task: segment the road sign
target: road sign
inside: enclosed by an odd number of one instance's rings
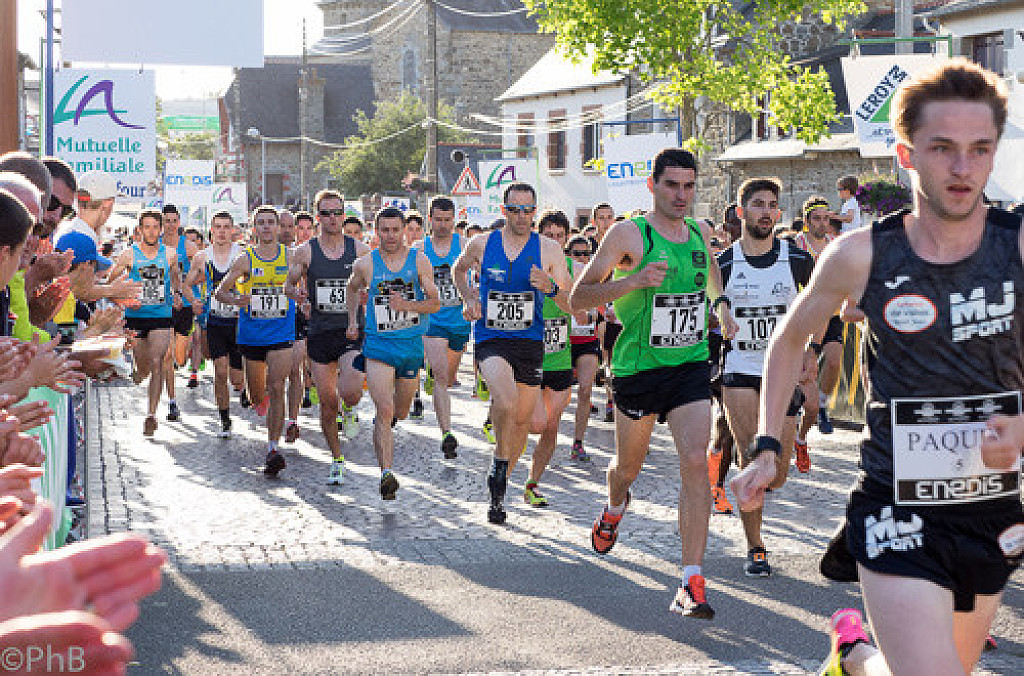
[[[467,196],[478,196],[482,194],[481,188],[479,182],[469,167],[465,167],[452,189],[452,195]]]

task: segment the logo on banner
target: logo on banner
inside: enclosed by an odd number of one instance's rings
[[[486,184],[487,189],[503,186],[517,181],[516,165],[511,164],[505,165],[500,163],[491,171]]]
[[[214,191],[211,201],[214,204],[229,203],[227,204],[237,205],[240,203],[233,197],[232,189],[229,185],[228,187],[219,188]]]
[[[68,110],[68,104],[81,86],[89,77],[84,75],[69,89],[59,102],[54,113],[54,125],[72,120],[77,127],[81,118],[98,115],[106,115],[119,126],[131,129],[144,129],[144,126],[131,124],[122,119],[119,115],[127,113],[127,109],[117,110],[114,103],[114,82],[110,80],[100,80],[95,84],[81,97],[73,113]],[[94,98],[102,95],[103,109],[88,109],[87,107]]]
[[[890,119],[889,113],[892,99],[899,87],[910,75],[898,65],[894,65],[885,75],[880,78],[874,87],[863,100],[857,108],[855,113],[859,119],[873,123],[887,123]]]

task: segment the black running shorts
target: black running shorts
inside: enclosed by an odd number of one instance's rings
[[[572,368],[565,370],[555,370],[551,371],[547,370],[543,371],[542,388],[558,392],[564,391],[572,387],[574,383],[574,376]]]
[[[590,341],[588,342],[571,344],[571,353],[572,365],[575,368],[579,358],[586,355],[595,355],[599,363],[602,356],[600,345],[597,341]]]
[[[187,336],[191,334],[194,320],[193,310],[191,305],[187,303],[183,303],[181,307],[177,309],[172,309],[172,313],[173,327],[176,334],[182,336]]]
[[[141,339],[146,339],[150,331],[173,328],[172,318],[168,317],[161,318],[141,317],[125,317],[125,325],[127,329],[137,333]]]
[[[847,508],[847,542],[850,552],[862,566],[874,572],[927,580],[953,592],[955,612],[971,612],[974,608],[976,595],[993,595],[1001,592],[1011,575],[1021,563],[1021,549],[1024,545],[1024,514],[1018,499],[1002,500],[988,512],[957,515],[947,508],[940,511],[921,507],[896,505],[855,489]]]
[[[261,362],[265,362],[269,352],[280,350],[290,350],[293,344],[290,340],[284,342],[267,345],[239,345],[238,347],[241,354],[246,360]]]
[[[543,342],[519,338],[503,338],[488,340],[475,344],[474,355],[478,363],[483,363],[487,358],[497,357],[503,359],[512,367],[515,382],[529,386],[538,387],[542,385],[544,348]]]
[[[236,341],[237,331],[237,325],[233,323],[224,325],[220,324],[209,323],[205,332],[210,360],[215,360],[227,355],[231,369],[242,369],[242,356]]]
[[[842,343],[845,325],[838,315],[830,317],[822,342],[823,345],[830,342]]]
[[[742,388],[753,389],[760,394],[762,377],[758,376],[754,376],[745,374],[725,373],[722,378],[722,388]],[[794,391],[788,408],[786,414],[787,417],[793,417],[798,416],[806,398],[800,387],[797,387]]]
[[[613,377],[612,384],[615,405],[622,413],[634,420],[638,420],[648,415],[658,415],[658,422],[664,422],[668,413],[686,404],[710,399],[710,366],[706,360],[669,367],[655,368],[624,377]]]
[[[311,361],[320,364],[328,364],[336,362],[346,353],[350,351],[361,351],[363,342],[363,333],[361,329],[359,337],[356,341],[349,340],[345,331],[338,330],[329,332],[317,333],[309,335],[306,340],[306,351]]]

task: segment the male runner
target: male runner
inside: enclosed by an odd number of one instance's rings
[[[295,224],[294,247],[296,248],[307,242],[318,233],[315,217],[309,212],[304,210],[295,213]],[[301,408],[310,408],[314,403],[311,398],[312,380],[309,360],[305,342],[302,344],[302,358],[298,365],[293,360],[293,374],[297,367],[300,369],[303,387],[301,404]],[[297,312],[297,338],[301,332],[298,327],[298,323],[309,320],[301,312]],[[308,333],[308,323],[304,335]]]
[[[393,472],[394,444],[392,426],[396,419],[404,419],[408,413],[423,363],[422,335],[427,318],[422,315],[438,311],[440,304],[430,262],[422,252],[406,245],[405,220],[400,210],[390,207],[377,212],[375,228],[381,247],[359,258],[353,267],[346,291],[346,301],[349,317],[355,317],[363,290],[368,289],[363,353],[369,392],[375,406],[374,446],[381,472],[380,493],[383,500],[394,500],[400,484]],[[356,322],[350,322],[347,331],[348,340],[355,342],[359,339],[360,330]]]
[[[322,190],[315,196],[314,202],[321,233],[297,248],[293,256],[285,290],[297,303],[310,305],[309,332],[306,343],[312,366],[313,381],[318,393],[320,408],[320,425],[332,457],[328,485],[340,485],[343,479],[343,457],[338,429],[339,397],[351,408],[361,399],[363,375],[352,365],[362,346],[361,335],[350,341],[346,334],[350,324],[359,325],[349,313],[345,292],[356,260],[370,251],[366,245],[343,233],[344,204],[342,196],[334,190]]]
[[[165,375],[164,360],[170,346],[172,322],[172,309],[180,307],[181,278],[175,251],[161,243],[162,215],[154,210],[143,210],[138,219],[140,238],[138,242],[119,256],[109,273],[108,278],[114,281],[127,269],[131,280],[141,284],[140,305],[125,310],[126,327],[137,334],[138,338],[134,345],[135,373],[132,377],[138,385],[149,375],[147,416],[142,427],[144,436],[152,436],[157,428],[156,412],[162,388],[162,379]]]
[[[185,364],[189,354],[189,337],[192,332],[194,319],[192,306],[186,302],[175,306],[172,312],[172,324],[173,330],[171,348],[165,353],[164,380],[169,403],[167,421],[176,421],[180,419],[180,410],[176,402],[174,377],[176,366]],[[196,245],[181,234],[180,213],[174,204],[166,204],[163,208],[163,228],[162,243],[175,252],[175,257],[178,263],[180,277],[184,278],[189,272],[192,258],[197,252]]]
[[[405,214],[406,223],[405,232],[407,246],[414,247],[423,240],[425,233],[424,221],[422,215],[417,211],[413,210]],[[423,404],[421,399],[419,385],[417,385],[409,417],[412,420],[423,420]],[[430,321],[434,321],[432,316]]]
[[[236,305],[224,303],[216,298],[215,292],[233,262],[242,253],[243,247],[231,240],[235,228],[231,214],[226,211],[219,211],[212,216],[210,224],[210,246],[197,254],[185,282],[185,295],[193,306],[193,311],[196,315],[205,310],[207,317],[205,336],[207,343],[207,352],[214,365],[214,394],[221,422],[220,438],[231,438],[231,429],[229,380],[238,391],[244,387],[243,361],[237,345],[237,329],[239,309]],[[192,287],[200,283],[206,290],[206,297],[201,299],[193,297]]]
[[[593,526],[591,544],[600,555],[610,552],[616,540],[617,530],[630,499],[629,488],[642,468],[655,420],[667,420],[676,443],[681,477],[679,525],[682,541],[683,576],[681,586],[669,609],[687,616],[710,620],[715,613],[707,601],[701,565],[706,544],[711,499],[707,479],[706,451],[710,424],[710,405],[707,324],[708,303],[721,295],[720,270],[708,251],[710,228],[684,216],[695,195],[697,159],[686,150],[668,148],[657,154],[648,184],[655,205],[651,215],[618,222],[609,230],[569,297],[576,312],[613,302],[623,328],[615,344],[612,366],[616,414],[616,456],[607,471],[608,504]],[[724,304],[719,304],[720,321],[730,336],[735,325]]]
[[[286,443],[293,443],[301,436],[297,420],[305,391],[303,372],[306,356],[306,342],[310,308],[306,302],[297,303],[295,314],[295,336],[291,351],[291,363],[287,381],[286,418],[284,437]],[[290,261],[296,247],[296,216],[292,212],[285,210],[279,213],[278,242],[288,248]]]
[[[879,647],[870,646],[857,610],[843,610],[833,616],[833,649],[828,673],[873,674],[969,674],[978,659],[1006,583],[1024,553],[1024,514],[1021,507],[1019,437],[1009,434],[1008,417],[1019,425],[1024,368],[1021,349],[1024,306],[1016,301],[1016,288],[1024,286],[1021,217],[984,205],[983,194],[1007,115],[1006,87],[998,76],[960,58],[908,80],[897,92],[891,106],[898,162],[912,177],[914,207],[841,237],[824,251],[810,283],[776,333],[767,356],[761,418],[752,463],[731,483],[743,510],[763,503],[763,489],[773,482],[784,411],[801,367],[807,336],[830,318],[844,301],[858,306],[866,317],[868,395],[866,436],[861,444],[860,477],[847,505],[848,548],[855,558],[865,606]],[[1002,463],[995,457],[1003,444],[1007,453]]]
[[[571,459],[585,462],[591,459],[584,447],[586,431],[590,421],[592,394],[602,355],[601,346],[598,333],[603,320],[598,310],[588,310],[573,316],[570,336],[572,364],[577,384],[577,402],[574,423],[574,440],[570,455]],[[567,248],[568,257],[572,262],[571,270],[581,271],[590,260],[592,253],[591,240],[581,235],[577,235],[568,241]]]
[[[570,340],[572,322],[567,299],[545,297],[543,307],[544,331],[544,351],[541,396],[537,397],[532,417],[530,433],[540,435],[532,454],[528,480],[524,488],[524,502],[535,507],[546,507],[549,500],[538,491],[538,484],[555,451],[559,425],[563,413],[569,402],[573,383],[572,350]],[[537,228],[540,235],[555,240],[564,251],[570,225],[563,211],[547,210],[540,215]],[[566,259],[566,266],[571,279],[573,271],[571,259]]]
[[[722,384],[722,401],[736,448],[741,450],[749,447],[757,428],[758,403],[765,350],[776,326],[788,310],[799,289],[807,285],[814,262],[807,252],[792,245],[789,240],[776,238],[773,234],[780,213],[779,206],[780,184],[771,178],[753,178],[744,182],[739,189],[737,214],[743,224],[740,239],[718,256],[726,299],[739,327],[724,361]],[[768,576],[772,572],[761,535],[762,510],[741,511],[741,517],[748,548],[745,572],[747,576]],[[792,451],[797,419],[803,400],[803,392],[797,389],[793,397],[782,432],[784,450],[779,456],[779,471],[771,489],[776,490],[784,484]],[[821,344],[814,344],[814,349],[808,349],[805,361],[805,380],[816,375],[816,359]]]
[[[506,187],[503,201],[504,227],[472,238],[457,260],[453,276],[460,295],[464,300],[464,317],[474,322],[475,357],[489,391],[496,446],[488,481],[490,496],[487,518],[492,524],[505,523],[506,515],[503,503],[510,471],[520,456],[528,439],[529,427],[543,375],[544,337],[543,300],[545,296],[565,301],[569,280],[563,249],[555,241],[539,236],[531,227],[536,209],[536,191],[529,184],[517,182]],[[479,292],[470,288],[469,273],[475,269],[480,271]]]
[[[463,304],[452,277],[452,268],[463,248],[463,239],[453,232],[455,220],[455,205],[449,198],[440,196],[431,200],[428,210],[431,234],[415,246],[424,252],[431,264],[442,308],[430,316],[429,326],[423,337],[423,345],[429,369],[427,393],[432,394],[435,414],[441,433],[441,450],[445,459],[456,458],[458,442],[451,430],[451,397],[448,388],[455,382],[463,353],[470,336],[470,324],[463,316]]]
[[[295,304],[283,293],[288,271],[287,247],[278,242],[278,213],[274,207],[265,205],[257,208],[253,216],[253,233],[256,241],[236,258],[215,292],[215,298],[222,303],[235,305],[240,308],[236,342],[245,361],[245,370],[250,402],[263,402],[267,398],[265,406],[268,437],[268,450],[264,471],[267,476],[276,477],[287,464],[278,447],[284,424],[285,402],[285,380],[291,368],[291,348],[295,333]]]

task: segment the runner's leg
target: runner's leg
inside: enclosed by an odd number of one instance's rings
[[[668,414],[667,419],[679,456],[681,483],[679,498],[678,525],[682,541],[682,562],[684,566],[700,566],[705,553],[711,507],[711,492],[706,478],[708,474],[706,450],[709,442],[711,418],[710,400],[700,400],[678,407]]]
[[[313,381],[319,394],[320,404],[320,424],[324,437],[333,459],[338,460],[342,458],[341,445],[337,418],[340,407],[338,388],[338,362],[333,362],[326,364],[311,362]]]
[[[579,357],[576,364],[577,384],[577,398],[574,427],[574,441],[584,442],[586,431],[590,421],[592,394],[599,363],[598,356],[591,354],[586,354]]]
[[[285,380],[291,368],[291,349],[268,350],[266,361],[266,387],[269,403],[267,418],[268,439],[275,447],[281,436],[284,425],[285,403]]]

